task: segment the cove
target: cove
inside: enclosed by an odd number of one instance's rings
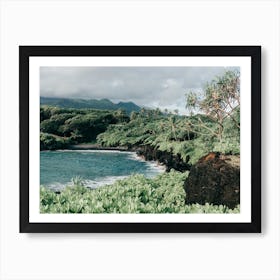
[[[113,184],[116,180],[121,179],[133,174],[143,174],[145,177],[150,178],[154,177],[160,173],[164,172],[164,167],[156,165],[156,162],[145,161],[140,158],[133,152],[97,150],[59,150],[55,151],[40,151],[40,184],[57,191],[63,189],[65,186],[72,185],[71,179],[77,177],[81,177],[85,186],[93,189],[104,185]]]

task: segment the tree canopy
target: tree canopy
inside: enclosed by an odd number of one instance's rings
[[[191,130],[197,132],[202,128],[206,129],[210,133],[221,140],[223,136],[224,127],[224,123],[227,118],[230,118],[236,128],[240,129],[239,115],[240,103],[240,73],[237,71],[226,71],[223,75],[218,77],[209,83],[207,83],[203,91],[191,91],[186,94],[186,108],[190,110],[191,114],[198,113],[204,114],[204,115],[217,124],[217,129],[212,128],[203,120],[198,115],[197,119],[197,123],[192,122],[188,122],[188,125]]]

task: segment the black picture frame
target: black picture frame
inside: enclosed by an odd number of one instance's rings
[[[142,233],[237,233],[261,233],[261,46],[19,46],[19,92],[20,104],[19,109],[20,121],[20,232],[24,233]],[[35,56],[137,56],[237,56],[247,56],[251,58],[251,223],[210,223],[42,223],[33,223],[29,221],[29,119],[29,97],[29,58]]]

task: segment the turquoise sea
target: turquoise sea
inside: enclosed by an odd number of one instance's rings
[[[138,173],[143,174],[147,177],[151,178],[164,171],[163,167],[158,165],[154,162],[148,162],[141,159],[133,152],[112,151],[90,150],[63,150],[59,151],[40,151],[40,184],[55,190],[59,190],[63,188],[67,185],[71,185],[71,179],[77,176],[81,177],[85,185],[90,188],[95,188],[103,185],[110,184],[119,179],[121,179],[133,174]]]

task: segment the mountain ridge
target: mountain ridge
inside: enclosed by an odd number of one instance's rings
[[[132,112],[133,111],[139,112],[142,108],[130,101],[128,102],[123,102],[121,101],[117,103],[114,103],[110,100],[106,98],[100,99],[79,99],[51,97],[47,97],[41,96],[40,99],[40,104],[43,105],[49,105],[58,107],[63,108],[70,108],[81,109],[85,108],[90,109],[116,110],[120,109],[125,110],[128,114]]]

